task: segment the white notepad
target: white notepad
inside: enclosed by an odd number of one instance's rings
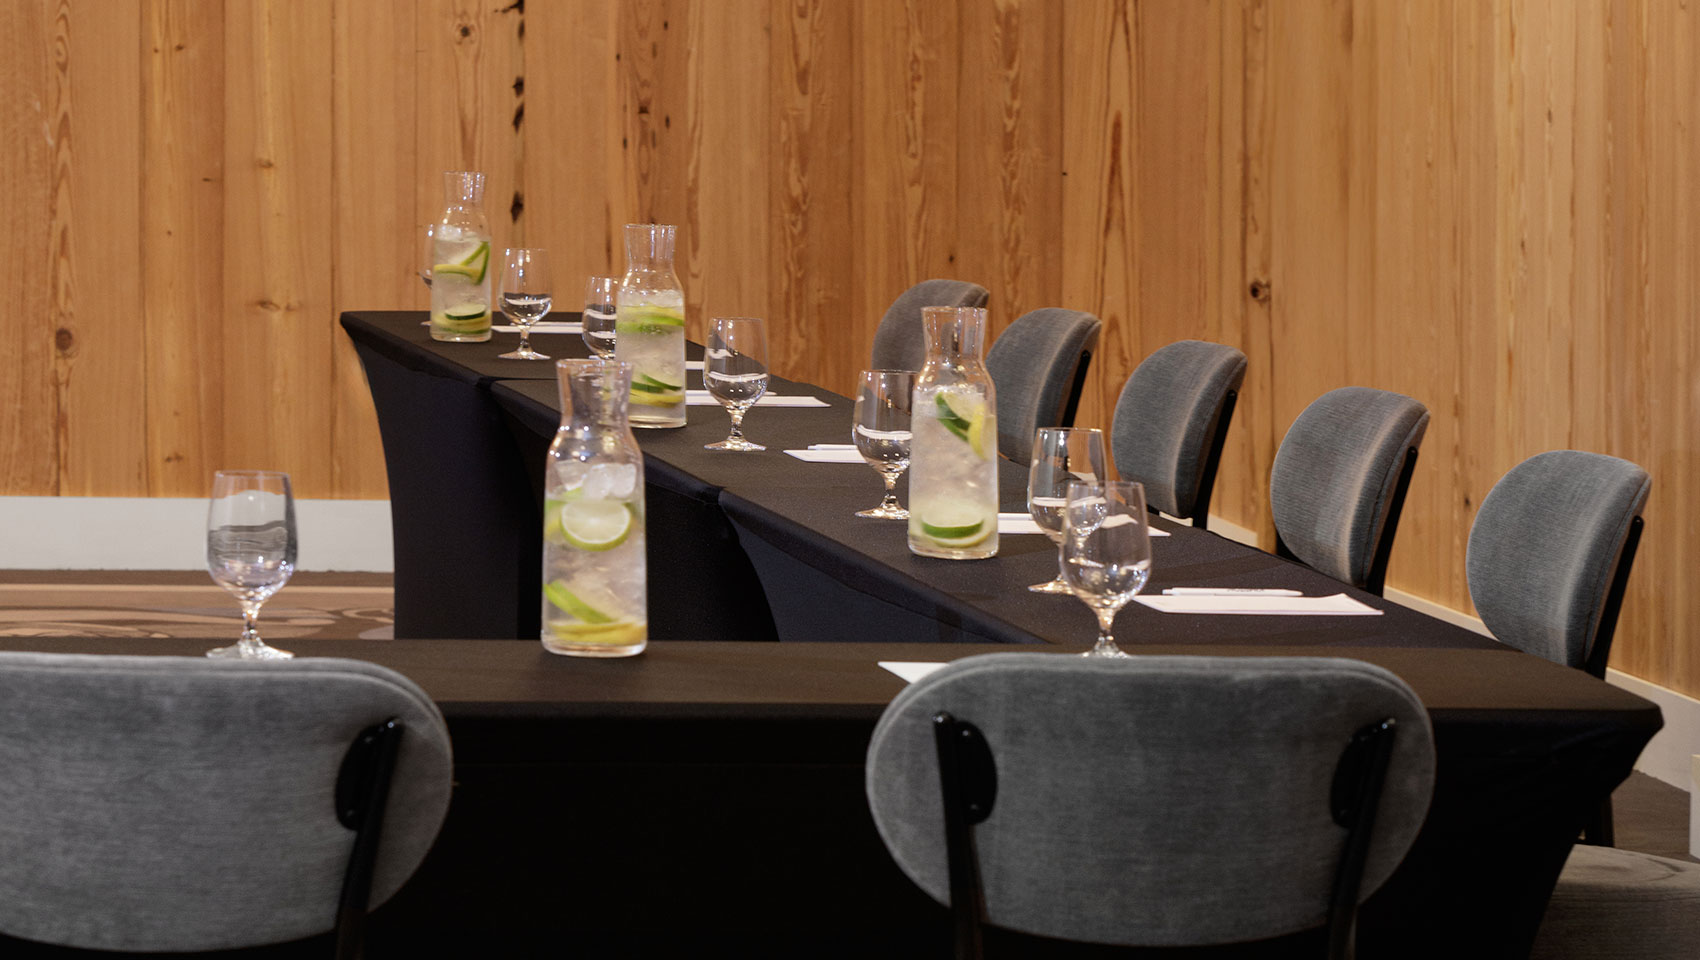
[[[792,449],[784,451],[789,455],[805,462],[821,463],[864,463],[862,456],[854,449],[847,450],[833,449],[816,449],[798,450]]]
[[[814,397],[804,396],[765,395],[757,402],[757,406],[788,407],[828,407],[827,403]],[[686,390],[686,404],[694,406],[720,406],[719,402],[712,397],[707,390]]]
[[[1165,613],[1299,616],[1380,616],[1383,612],[1341,593],[1323,597],[1278,597],[1247,595],[1178,596],[1160,595],[1134,597],[1139,603]]]
[[[878,665],[901,678],[908,683],[913,683],[947,665],[942,662],[919,662],[879,661]]]

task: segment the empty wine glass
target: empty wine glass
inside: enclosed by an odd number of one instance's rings
[[[1062,572],[1061,552],[1063,517],[1068,485],[1071,481],[1097,481],[1107,479],[1105,443],[1102,431],[1095,428],[1044,427],[1036,431],[1029,474],[1028,507],[1032,519],[1059,548],[1059,569],[1055,580],[1029,586],[1029,590],[1043,593],[1066,594],[1072,592]]]
[[[616,297],[620,284],[620,279],[615,277],[589,277],[582,316],[582,338],[595,357],[609,359],[614,356],[616,341]]]
[[[420,235],[422,239],[422,245],[419,250],[418,274],[428,289],[432,284],[432,279],[436,247],[435,242],[435,237],[438,224],[434,223],[424,224],[420,229]]]
[[[520,331],[520,343],[516,350],[499,355],[501,359],[547,360],[551,358],[532,349],[528,339],[531,326],[548,314],[552,305],[551,282],[547,251],[540,248],[506,248],[500,284],[501,310]]]
[[[1096,657],[1128,657],[1116,644],[1111,631],[1116,614],[1147,584],[1151,567],[1151,552],[1143,485],[1132,481],[1074,482],[1069,483],[1065,506],[1062,550],[1064,575],[1071,589],[1096,614],[1100,628],[1095,646],[1084,655]]]
[[[883,478],[885,485],[884,497],[878,506],[856,512],[857,516],[881,519],[907,520],[910,514],[898,501],[895,491],[895,482],[909,467],[912,440],[911,425],[912,397],[915,371],[868,370],[861,373],[854,408],[853,439],[860,454]]]
[[[703,379],[707,392],[727,409],[731,419],[731,429],[728,438],[719,442],[705,445],[705,449],[725,451],[764,451],[765,447],[747,440],[741,432],[741,423],[746,412],[766,391],[768,379],[767,348],[764,322],[756,317],[713,318],[705,347]]]
[[[242,609],[245,630],[237,644],[208,651],[207,657],[272,660],[292,658],[292,654],[265,644],[256,629],[260,606],[286,583],[295,569],[297,546],[295,517],[289,477],[284,473],[264,471],[219,471],[215,475],[207,522],[207,564],[212,579],[236,597]]]

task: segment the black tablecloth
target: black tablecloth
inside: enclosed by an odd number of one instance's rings
[[[903,877],[883,849],[863,798],[862,764],[873,724],[903,682],[875,665],[878,660],[937,660],[1010,648],[1001,645],[660,643],[634,660],[594,661],[551,656],[537,642],[300,640],[287,643],[300,656],[350,656],[391,666],[419,683],[443,710],[454,742],[456,787],[447,822],[435,848],[408,887],[374,916],[370,956],[682,955],[939,957],[948,951],[946,914]],[[1584,675],[1508,650],[1359,647],[1351,655],[1385,666],[1406,680],[1425,703],[1435,727],[1439,766],[1431,815],[1404,865],[1363,911],[1360,956],[1516,956],[1524,952],[1569,843],[1592,804],[1622,778],[1660,721],[1656,706]],[[3,638],[0,649],[199,655],[209,644],[194,640]],[[1151,646],[1148,652],[1237,655],[1329,655],[1337,648],[1283,646]],[[33,956],[17,944],[0,942],[7,955]]]

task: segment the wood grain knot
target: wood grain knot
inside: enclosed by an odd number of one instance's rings
[[[62,354],[71,354],[76,341],[73,333],[69,328],[61,327],[55,330],[55,346],[57,351]]]
[[[275,165],[274,161],[269,158],[256,158],[256,166],[262,169],[272,169]]]
[[[1249,284],[1248,291],[1248,295],[1254,300],[1260,302],[1267,302],[1270,298],[1271,294],[1269,282],[1260,280],[1254,280]]]

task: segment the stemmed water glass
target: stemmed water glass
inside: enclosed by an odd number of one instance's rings
[[[616,301],[621,279],[613,277],[589,277],[582,316],[582,338],[595,357],[609,359],[614,358],[616,339]]]
[[[1059,569],[1056,579],[1027,587],[1033,592],[1067,594],[1072,591],[1063,575],[1061,555],[1063,517],[1068,485],[1071,481],[1100,481],[1106,479],[1106,455],[1103,432],[1095,428],[1044,427],[1037,430],[1033,447],[1028,486],[1028,510],[1033,520],[1059,548]]]
[[[284,585],[295,570],[297,547],[295,516],[289,477],[284,473],[264,471],[219,471],[215,475],[207,522],[207,564],[212,579],[236,597],[243,611],[244,631],[237,644],[208,651],[207,657],[271,660],[292,658],[291,653],[268,646],[259,636],[256,623],[261,605]]]
[[[1096,657],[1128,657],[1116,644],[1111,632],[1116,614],[1144,587],[1149,578],[1152,560],[1143,485],[1132,481],[1074,482],[1068,485],[1064,510],[1062,554],[1064,575],[1072,592],[1090,607],[1100,623],[1096,645],[1084,655]]]
[[[764,451],[765,447],[747,440],[740,429],[745,412],[766,392],[768,377],[767,348],[764,323],[760,318],[724,317],[712,319],[705,349],[703,381],[708,393],[727,409],[732,421],[728,439],[705,445],[705,449],[724,451]]]
[[[912,440],[911,419],[914,371],[868,370],[861,373],[854,408],[853,440],[862,457],[881,475],[885,484],[884,498],[878,506],[856,512],[857,516],[881,519],[908,520],[909,512],[899,504],[895,491],[895,482],[909,467]]]
[[[532,349],[528,339],[531,326],[546,316],[552,307],[551,280],[547,252],[540,248],[506,248],[500,284],[500,299],[502,311],[520,331],[520,343],[516,350],[499,355],[501,359],[546,360],[551,358]]]

